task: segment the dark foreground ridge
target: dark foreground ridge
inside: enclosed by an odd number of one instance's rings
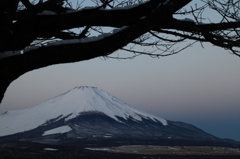
[[[73,147],[67,146],[51,145],[35,143],[21,142],[17,141],[15,142],[11,142],[7,141],[9,142],[0,142],[0,158],[3,159],[59,159],[113,159],[138,159],[142,158],[149,159],[201,159],[239,159],[240,155],[230,155],[232,154],[224,155],[147,155],[135,154],[113,153],[100,151],[96,151],[88,150],[84,148]]]
[[[73,139],[66,139],[66,141],[61,144],[56,143],[52,142],[53,143],[48,143],[46,144],[68,146],[74,147],[78,147],[82,148],[89,147],[95,148],[96,147],[110,147],[114,146],[131,145],[146,145],[165,146],[208,146],[223,147],[240,148],[240,144],[235,142],[232,143],[228,142],[219,141],[199,140],[182,140],[162,139],[143,139],[135,138],[137,139],[127,138],[111,138],[107,139],[97,138],[88,138],[84,139],[77,140]],[[42,143],[45,144],[47,143]]]

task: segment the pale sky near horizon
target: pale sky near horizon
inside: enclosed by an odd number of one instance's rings
[[[154,59],[144,56],[131,60],[103,60],[99,58],[72,64],[67,64],[52,66],[30,72],[22,76],[11,84],[6,93],[0,108],[0,113],[14,109],[21,109],[31,107],[67,91],[77,86],[96,86],[106,91],[120,99],[136,107],[169,120],[186,122],[194,125],[214,135],[224,138],[231,138],[240,141],[240,100],[239,96],[240,92],[240,58],[230,54],[225,50],[209,45],[202,49],[197,43],[196,45],[177,55],[158,59]]]
[[[158,59],[154,59],[147,56],[141,56],[131,60],[122,60],[104,59],[98,58],[86,61],[69,64],[56,65],[29,72],[25,74],[16,80],[10,85],[0,106],[0,114],[8,110],[23,109],[35,106],[42,102],[65,92],[77,86],[96,86],[106,91],[131,105],[168,120],[180,121],[192,124],[217,137],[234,139],[240,141],[240,68],[240,58],[234,55],[229,54],[226,50],[216,47],[214,47],[210,44],[204,44],[204,48],[198,43],[193,46],[176,55],[171,56]]]

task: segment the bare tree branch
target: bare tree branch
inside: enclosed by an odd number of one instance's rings
[[[21,75],[29,71],[55,64],[76,62],[99,57],[115,58],[120,59],[133,58],[142,55],[147,55],[151,57],[160,57],[173,55],[182,51],[197,42],[208,42],[228,50],[233,54],[240,57],[240,4],[238,0],[225,1],[223,0],[200,0],[204,4],[192,6],[187,9],[182,7],[194,0],[150,0],[134,1],[94,0],[96,7],[88,8],[81,7],[82,3],[73,9],[72,4],[64,0],[49,0],[41,1],[20,0],[23,4],[23,8],[17,11],[19,0],[2,0],[0,3],[0,18],[1,22],[0,27],[0,69],[2,80],[0,90],[1,100],[5,91],[10,83]],[[209,18],[203,15],[207,9],[211,9],[221,17],[220,22],[214,22],[204,23],[203,21]],[[109,55],[117,50],[123,50],[133,54],[127,57],[113,57]],[[148,49],[142,49],[149,46],[153,47],[155,51],[144,51]],[[179,47],[178,43],[187,42],[184,46]],[[175,18],[183,15],[185,19]],[[88,37],[92,35],[97,37]],[[127,45],[131,48],[124,47]],[[141,49],[136,49],[140,46]]]

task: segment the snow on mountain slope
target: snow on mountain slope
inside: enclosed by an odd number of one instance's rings
[[[63,126],[53,129],[46,131],[41,135],[44,136],[48,135],[62,133],[60,134],[68,132],[72,130],[72,128],[66,125],[64,126]]]
[[[65,121],[72,119],[84,112],[93,111],[101,112],[119,122],[121,122],[117,117],[121,117],[125,119],[132,118],[136,120],[141,122],[142,118],[150,119],[156,122],[160,122],[164,125],[167,125],[167,121],[159,117],[155,116],[129,105],[115,97],[104,91],[96,87],[80,86],[82,87],[77,87],[71,90],[52,99],[46,101],[32,108],[26,109],[25,110],[9,111],[1,115],[0,116],[0,136],[4,136],[17,133],[26,131],[31,130],[39,126],[44,124],[51,119],[55,119],[59,120],[65,117]]]

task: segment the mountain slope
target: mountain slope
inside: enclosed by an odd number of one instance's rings
[[[164,125],[167,125],[167,121],[159,117],[155,116],[131,106],[127,104],[119,99],[100,89],[95,87],[81,86],[82,87],[77,87],[69,91],[32,108],[27,109],[23,110],[13,111],[9,111],[1,115],[0,116],[0,128],[1,126],[0,136],[8,135],[30,130],[35,128],[46,123],[46,122],[54,119],[56,121],[65,118],[65,121],[72,119],[85,112],[100,112],[105,114],[115,120],[121,122],[118,118],[119,117],[126,119],[131,118],[137,121],[141,121],[143,117],[144,118],[149,118],[154,121],[160,122]]]
[[[225,141],[203,131],[192,125],[181,122],[168,121],[159,117],[155,116],[129,105],[117,98],[98,88],[94,87],[80,86],[69,91],[32,108],[16,111],[9,111],[1,115],[0,116],[0,141],[14,140],[35,142],[48,144],[69,145],[88,145],[93,142],[92,146],[97,146],[101,143],[104,144],[109,143],[140,144],[139,141],[146,141],[150,144],[166,144],[170,142],[174,144],[179,143],[183,145],[189,143],[193,145],[214,145],[224,145]]]

